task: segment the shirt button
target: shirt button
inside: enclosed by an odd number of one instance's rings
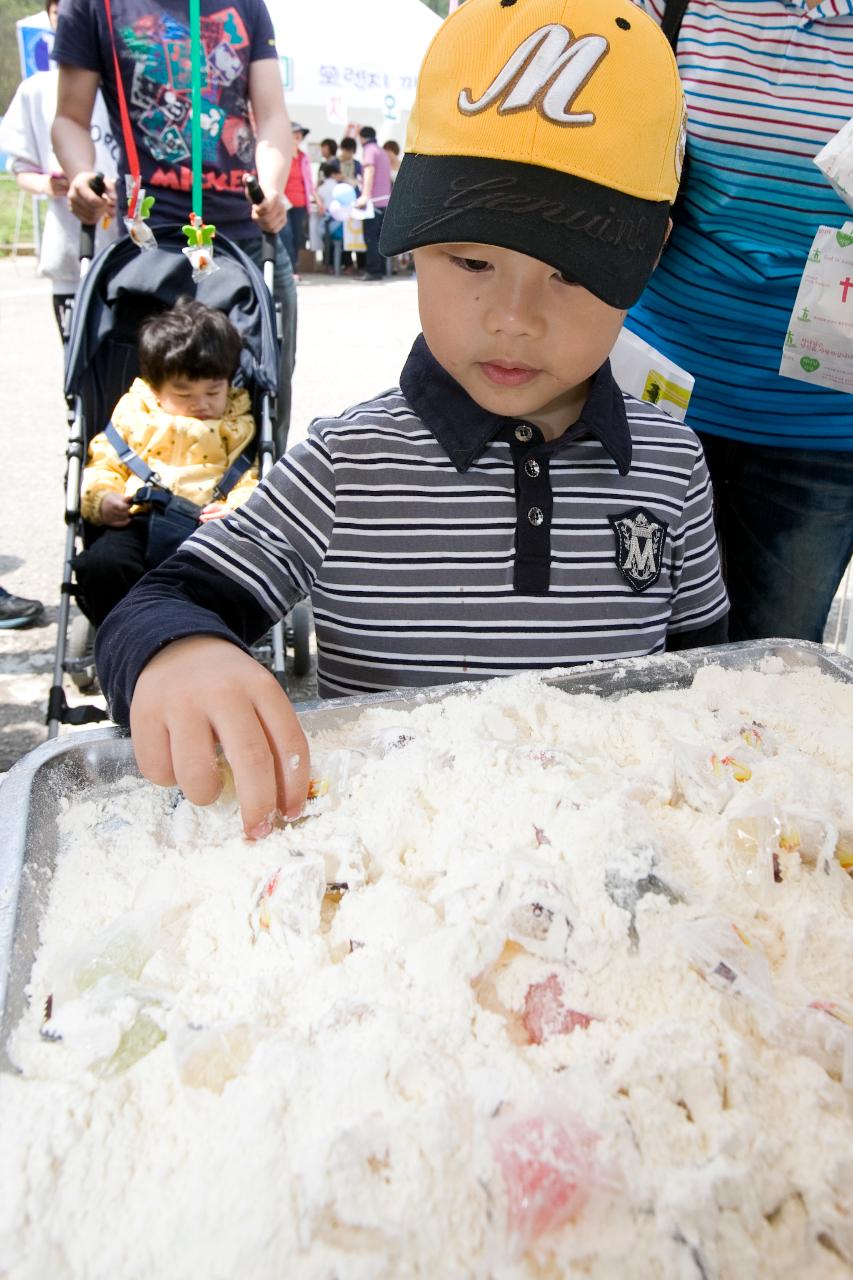
[[[540,465],[535,459],[528,459],[524,465],[524,470],[527,476],[531,478],[537,478],[540,473]]]
[[[537,507],[531,507],[528,512],[528,520],[531,525],[536,527],[541,526],[544,522],[544,515],[541,509]]]
[[[528,425],[524,424],[517,427],[514,432],[516,440],[521,443],[527,443],[533,438],[533,429]]]

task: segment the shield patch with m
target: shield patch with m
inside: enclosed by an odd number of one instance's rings
[[[636,508],[617,516],[607,517],[616,535],[616,563],[621,573],[636,592],[642,592],[654,584],[660,576],[668,523],[658,520],[648,509]]]

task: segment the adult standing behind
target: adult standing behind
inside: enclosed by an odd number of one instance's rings
[[[144,188],[156,198],[149,221],[150,227],[184,225],[190,212],[192,179],[191,43],[187,0],[176,0],[172,8],[156,0],[109,0],[116,46],[114,52],[104,0],[63,0],[53,54],[60,67],[57,115],[53,130],[54,149],[70,181],[69,198],[73,213],[88,224],[126,205],[123,182],[100,198],[89,187],[95,164],[89,128],[97,88],[101,84],[114,135],[123,139],[114,57],[118,61]],[[201,0],[203,111],[202,175],[204,218],[260,264],[262,231],[278,234],[285,222],[284,186],[291,155],[291,138],[271,20],[262,0]],[[290,390],[296,342],[296,292],[288,256],[283,244],[277,253],[275,291],[282,308],[283,342],[277,415],[277,444],[282,448],[290,418]],[[252,206],[244,195],[243,176],[255,170],[265,197],[262,203]],[[128,157],[122,154],[121,174],[128,172]]]
[[[67,198],[69,184],[51,147],[51,128],[56,113],[58,72],[53,68],[28,76],[21,82],[0,124],[0,149],[8,154],[10,168],[20,189],[33,195],[47,197],[47,207],[41,241],[38,272],[52,281],[53,307],[60,333],[64,335],[68,310],[79,281],[80,225],[69,209]],[[90,130],[95,151],[95,166],[107,176],[117,172],[119,145],[110,130],[102,98],[97,95]],[[97,225],[96,247],[98,251],[118,234],[113,222],[108,228]],[[52,27],[57,27],[58,0],[48,0],[45,9]]]
[[[298,267],[299,251],[305,247],[308,236],[308,217],[310,205],[315,196],[315,186],[309,158],[301,146],[310,130],[294,121],[291,126],[294,146],[290,169],[284,191],[287,208],[286,223],[281,233],[281,238],[287,251],[295,278]]]
[[[367,254],[365,280],[373,282],[385,280],[385,260],[379,251],[379,239],[385,212],[391,192],[391,168],[388,153],[378,145],[375,130],[370,126],[363,126],[359,131],[363,149],[362,170],[362,192],[355,202],[356,208],[365,208],[372,202],[374,216],[364,219],[364,236]]]
[[[342,180],[359,190],[362,178],[362,164],[356,157],[357,143],[353,137],[344,137],[340,144],[338,157],[341,167]]]
[[[820,641],[835,591],[853,551],[853,397],[777,375],[788,324],[812,239],[819,224],[839,225],[851,214],[813,163],[816,153],[853,114],[853,5],[847,0],[689,0],[678,35],[677,57],[688,105],[687,180],[669,247],[627,325],[697,377],[687,421],[702,438],[715,489],[726,579],[731,601],[730,638],[739,640],[777,635]],[[660,21],[667,0],[639,0],[641,6]]]

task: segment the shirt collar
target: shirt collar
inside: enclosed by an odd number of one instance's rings
[[[418,416],[433,434],[459,472],[466,472],[493,439],[523,421],[495,414],[479,406],[433,357],[423,336],[418,335],[401,375],[401,389]],[[588,396],[577,422],[555,440],[546,443],[535,426],[531,447],[539,446],[552,456],[562,452],[582,437],[594,436],[616,464],[621,475],[628,475],[631,463],[631,439],[623,394],[614,381],[608,359],[593,376]]]

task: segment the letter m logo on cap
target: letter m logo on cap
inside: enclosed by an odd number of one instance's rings
[[[600,35],[588,35],[575,40],[569,30],[559,24],[549,24],[532,33],[514,52],[482,96],[474,102],[470,89],[462,89],[458,101],[459,110],[468,115],[482,112],[497,102],[500,115],[534,108],[553,123],[567,125],[592,125],[595,120],[594,112],[588,111],[575,113],[567,110],[608,51],[608,41]]]

